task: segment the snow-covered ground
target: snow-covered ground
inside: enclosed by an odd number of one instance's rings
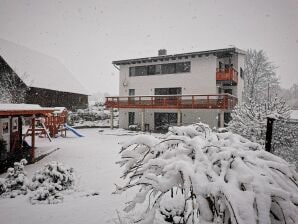
[[[293,119],[298,119],[298,110],[291,110],[291,115],[289,116]]]
[[[48,162],[53,161],[58,161],[74,168],[77,180],[76,185],[76,191],[64,196],[64,203],[56,204],[43,204],[31,205],[27,196],[19,196],[13,199],[0,199],[0,223],[3,224],[36,224],[51,224],[56,223],[67,224],[65,223],[78,224],[86,223],[90,224],[109,223],[114,223],[117,218],[117,209],[120,213],[124,205],[132,196],[127,194],[117,195],[112,194],[115,188],[115,183],[122,184],[121,175],[121,168],[115,162],[120,160],[120,156],[118,153],[120,147],[119,143],[127,140],[136,133],[126,131],[119,129],[112,130],[108,129],[101,129],[105,131],[99,131],[99,129],[83,129],[78,131],[86,137],[79,138],[68,132],[68,138],[57,138],[51,143],[46,139],[38,139],[37,146],[41,148],[60,148],[35,164],[29,165],[25,168],[30,180],[35,172]],[[98,196],[85,196],[93,192],[99,192]]]

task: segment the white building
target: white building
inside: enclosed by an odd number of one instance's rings
[[[223,127],[230,117],[230,112],[236,104],[242,100],[243,88],[244,84],[243,79],[243,72],[245,52],[236,48],[228,48],[224,49],[169,55],[166,54],[166,50],[159,50],[159,56],[126,60],[114,61],[113,64],[119,68],[119,96],[111,97],[107,97],[106,106],[110,108],[119,108],[119,126],[122,128],[127,128],[131,125],[137,125],[143,130],[156,130],[165,128],[169,125],[185,125],[201,121],[210,125],[210,127]]]

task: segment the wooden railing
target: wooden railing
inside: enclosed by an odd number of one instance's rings
[[[216,73],[216,81],[229,82],[227,83],[236,84],[238,83],[238,72],[233,68],[222,68],[224,69],[217,68]]]
[[[220,109],[229,110],[234,108],[237,103],[237,99],[235,96],[228,94],[216,94],[212,95],[164,95],[142,96],[122,96],[106,97],[105,107],[110,108],[133,108],[170,109]]]

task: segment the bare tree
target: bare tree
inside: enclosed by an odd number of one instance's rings
[[[25,98],[26,92],[28,88],[22,80],[26,78],[28,76],[25,74],[20,78],[16,73],[12,72],[6,72],[6,71],[0,73],[0,103],[23,103],[25,102]]]
[[[245,84],[245,92],[246,98],[255,101],[261,100],[266,98],[270,98],[270,95],[276,95],[276,91],[278,91],[279,85],[278,77],[275,72],[276,66],[272,62],[268,61],[268,58],[263,50],[258,51],[256,50],[248,49],[246,58],[244,70],[245,78],[244,77]]]

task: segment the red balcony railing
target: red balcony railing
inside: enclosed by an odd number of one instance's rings
[[[222,68],[224,69],[217,68],[216,73],[216,81],[219,82],[223,82],[223,83],[236,85],[238,82],[238,72],[233,68]]]
[[[218,94],[216,95],[165,95],[143,96],[124,96],[106,97],[106,100],[105,104],[107,108],[134,108],[169,109],[218,109],[229,110],[234,108],[237,103],[237,99],[235,96],[228,94]]]

